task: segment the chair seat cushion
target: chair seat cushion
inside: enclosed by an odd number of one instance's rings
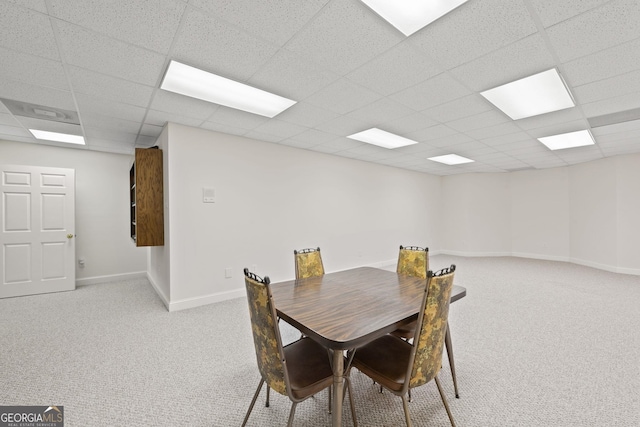
[[[391,333],[393,335],[397,337],[408,339],[414,338],[417,325],[417,319],[407,324],[400,327]]]
[[[321,391],[333,383],[333,375],[327,350],[319,344],[311,339],[305,337],[284,347],[284,352],[292,393],[296,399],[303,399]]]
[[[399,392],[402,388],[406,379],[409,361],[412,345],[401,339],[391,335],[386,335],[369,343],[362,347],[357,349],[353,361],[353,366],[383,386],[393,391]]]

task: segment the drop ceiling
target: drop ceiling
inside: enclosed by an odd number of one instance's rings
[[[640,152],[640,3],[636,0],[471,0],[408,38],[358,0],[109,0],[0,0],[0,98],[77,113],[80,125],[15,115],[0,102],[0,139],[41,144],[27,130],[36,126],[44,130],[82,134],[88,143],[82,149],[131,154],[135,147],[151,147],[167,121],[309,150],[438,175],[548,168],[569,165],[616,155]],[[295,105],[271,119],[159,90],[159,85],[171,59],[298,101]],[[514,121],[485,100],[479,92],[556,67],[575,98],[577,107]],[[391,150],[362,143],[346,136],[374,127],[414,140],[419,144]],[[590,128],[597,144],[551,152],[536,138]],[[474,159],[473,163],[449,166],[427,160],[448,153]]]

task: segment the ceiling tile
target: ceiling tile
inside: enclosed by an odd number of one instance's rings
[[[630,93],[625,95],[584,104],[582,106],[584,113],[587,117],[592,117],[624,111],[634,109],[640,107],[640,93],[636,92],[637,93]]]
[[[142,122],[145,116],[146,110],[143,108],[131,105],[105,100],[96,99],[94,97],[82,94],[77,94],[76,99],[79,109],[84,113],[86,113],[111,117],[138,122]]]
[[[534,34],[451,70],[452,74],[459,79],[462,83],[475,90],[482,91],[496,87],[555,67],[556,63],[551,53],[547,50],[545,42],[539,34]]]
[[[274,135],[256,131],[252,130],[247,132],[244,136],[250,138],[262,141],[277,143],[287,138],[286,137]]]
[[[615,0],[584,13],[547,29],[547,34],[553,47],[562,62],[566,62],[637,38],[640,33],[640,3],[636,0]]]
[[[145,120],[145,124],[160,126],[164,126],[167,122],[171,122],[194,127],[199,127],[203,121],[201,120],[185,116],[154,110],[148,110]]]
[[[430,139],[427,141],[430,146],[441,148],[444,148],[465,143],[473,142],[474,141],[471,137],[461,133],[453,133],[453,134],[446,136],[433,139]]]
[[[390,95],[417,84],[443,72],[434,62],[417,51],[409,42],[405,41],[395,46],[349,74],[345,77],[382,95]],[[415,70],[421,70],[417,74]]]
[[[28,84],[4,78],[0,80],[0,98],[5,98],[44,106],[74,111],[76,108],[71,92],[65,91]]]
[[[244,82],[249,78],[275,54],[279,47],[275,45],[258,38],[254,37],[221,19],[216,19],[195,9],[191,8],[186,13],[172,49],[172,58],[183,63],[238,81]]]
[[[603,157],[602,153],[597,145],[591,145],[593,146],[579,147],[560,150],[555,150],[554,154],[568,164],[575,164],[594,160],[599,159]]]
[[[334,119],[339,116],[337,113],[325,110],[303,102],[299,102],[294,105],[283,112],[277,115],[277,119],[280,120],[301,125],[308,127],[314,127],[320,124],[328,121]]]
[[[337,118],[321,124],[315,127],[317,129],[332,134],[345,137],[347,136],[367,129],[366,123],[350,117],[344,116],[339,116]]]
[[[519,133],[520,129],[517,125],[511,122],[506,122],[498,125],[485,127],[478,129],[470,130],[465,132],[465,134],[475,139],[484,139],[493,137],[498,136]]]
[[[534,129],[557,124],[575,121],[581,119],[582,115],[579,108],[570,108],[567,109],[518,120],[516,122],[519,127],[524,130]]]
[[[2,65],[0,68],[0,78],[14,79],[25,83],[57,89],[66,90],[70,89],[62,63],[58,61],[26,54],[0,47],[0,58],[2,58]]]
[[[47,13],[47,9],[46,5],[45,0],[7,0],[8,2],[24,7],[38,11],[43,13]]]
[[[69,22],[126,42],[165,54],[168,52],[186,6],[183,2],[176,0],[152,0],[133,1],[128,0],[90,1],[90,7],[87,7],[87,0],[50,0],[52,15],[64,21]]]
[[[535,10],[545,28],[573,17],[603,4],[611,0],[564,0],[560,1],[554,0],[528,0]]]
[[[404,40],[404,36],[399,32],[382,20],[372,11],[359,1],[345,0],[333,0],[286,44],[286,48],[295,52],[306,55],[315,62],[323,65],[341,75],[349,73]]]
[[[505,115],[493,109],[482,113],[467,117],[448,122],[447,125],[451,128],[461,132],[467,132],[475,129],[479,129],[507,122],[511,120]]]
[[[592,131],[593,134],[598,136],[602,135],[621,134],[632,134],[636,132],[640,131],[640,120],[634,120],[615,124],[593,128]],[[636,136],[640,137],[640,135]]]
[[[543,137],[565,133],[581,130],[588,129],[588,123],[584,120],[580,119],[580,120],[569,121],[550,124],[537,128],[527,130],[527,132],[532,138],[536,138]]]
[[[531,136],[524,132],[517,132],[499,136],[494,136],[487,138],[481,139],[482,142],[487,145],[499,149],[501,145],[517,143],[523,141],[535,141]]]
[[[470,61],[499,48],[505,46],[534,33],[537,29],[526,8],[521,1],[484,0],[468,2],[413,35],[410,40],[422,51],[426,53],[445,69],[449,69]]]
[[[226,124],[230,126],[247,130],[250,130],[270,120],[266,117],[231,108],[220,106],[211,116],[208,121],[220,124]]]
[[[141,127],[140,122],[133,121],[124,119],[88,113],[81,113],[80,117],[82,124],[85,129],[97,128],[98,129],[116,129],[124,132],[133,133],[138,133]]]
[[[151,108],[155,110],[178,114],[194,118],[203,121],[209,118],[217,109],[219,105],[167,91],[158,88],[151,103]]]
[[[279,137],[282,139],[287,138],[300,134],[309,128],[276,119],[270,119],[270,120],[258,126],[251,131],[261,133]]]
[[[70,79],[73,83],[73,89],[75,93],[79,93],[118,102],[145,107],[149,105],[154,88],[152,87],[113,77],[93,71],[71,66],[69,68]]]
[[[371,125],[371,127],[377,127],[382,121],[397,119],[411,115],[416,113],[416,111],[388,98],[382,98],[363,107],[357,109],[347,114],[347,116],[355,118]]]
[[[21,127],[14,126],[0,125],[0,135],[11,136],[18,136],[27,138],[31,137],[32,139],[33,137],[25,128]]]
[[[631,93],[636,93],[640,92],[640,69],[631,72],[573,88],[573,93],[576,99],[579,103],[584,104],[613,97],[622,96]]]
[[[440,124],[427,128],[414,132],[407,134],[406,137],[420,142],[435,140],[436,139],[450,136],[458,133],[457,131],[445,125]]]
[[[562,66],[563,74],[571,85],[576,86],[623,74],[640,69],[640,37],[629,42],[621,44],[569,62]]]
[[[401,134],[406,134],[418,131],[438,124],[438,122],[432,119],[425,113],[418,112],[402,117],[390,120],[386,119],[380,122],[380,127],[383,128],[392,133]]]
[[[155,86],[162,75],[164,60],[162,55],[87,30],[81,27],[60,21],[56,23],[59,30],[60,39],[64,50],[63,55],[67,63],[123,79],[129,80],[150,86]]]
[[[483,98],[477,94],[473,94],[437,106],[423,111],[423,114],[436,121],[444,123],[485,112],[493,109],[492,105]]]
[[[284,49],[280,49],[248,81],[248,84],[288,98],[300,101],[329,84],[337,80],[339,76],[302,56]]]
[[[461,84],[445,73],[444,73],[390,96],[394,100],[418,111],[426,110],[437,105],[441,104],[469,95],[471,92]]]
[[[204,129],[210,130],[223,133],[234,135],[238,135],[240,136],[245,134],[249,131],[246,129],[240,128],[229,125],[212,122],[205,122],[200,126]]]
[[[325,144],[320,144],[309,148],[310,150],[318,152],[330,154],[340,152],[338,151],[343,151],[343,147],[339,145],[330,144],[328,143],[323,143]]]
[[[15,118],[14,117],[14,116],[8,113],[0,113],[0,125],[3,125],[15,127],[19,126],[19,124]],[[0,105],[4,106],[1,102]]]
[[[60,60],[54,34],[48,17],[40,13],[7,3],[0,3],[0,45],[10,49],[33,55],[55,60]]]
[[[314,129],[309,129],[288,139],[294,141],[301,146],[312,147],[317,145],[322,144],[335,140],[335,135],[324,132]]]
[[[326,5],[330,0],[280,0],[276,2],[248,0],[190,0],[190,4],[212,13],[257,36],[262,37],[280,45],[284,44]]]
[[[321,144],[313,148],[314,150],[331,149],[336,149],[335,153],[336,152],[347,150],[363,145],[364,143],[344,137],[339,137],[335,139]]]
[[[134,146],[137,137],[137,133],[129,133],[121,131],[107,130],[100,129],[94,128],[90,128],[86,130],[85,135],[88,141],[95,140],[105,140],[118,141],[124,144],[129,144],[132,146]]]
[[[156,145],[157,141],[157,137],[153,137],[140,134],[137,138],[135,142],[135,146],[133,147],[142,148],[148,148]]]
[[[140,134],[146,136],[158,137],[161,133],[164,127],[147,124],[144,124],[140,130]]]
[[[305,102],[318,107],[341,114],[345,114],[371,103],[381,98],[379,95],[346,79],[341,78],[306,99]]]

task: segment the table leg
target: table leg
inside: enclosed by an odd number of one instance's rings
[[[333,370],[334,374],[332,408],[332,427],[340,427],[342,424],[342,413],[344,386],[344,358],[342,350],[333,350]]]
[[[459,395],[456,375],[454,358],[453,353],[453,347],[452,345],[449,326],[447,324],[447,328],[445,336],[445,346],[446,348],[454,385],[455,398],[459,398]]]

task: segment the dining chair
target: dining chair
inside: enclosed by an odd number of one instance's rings
[[[299,250],[294,250],[295,268],[295,279],[301,279],[312,277],[321,276],[325,273],[321,255],[320,248],[310,248]]]
[[[264,383],[267,384],[266,402],[265,406],[269,407],[269,388],[281,394],[288,396],[292,403],[287,426],[292,426],[295,410],[298,403],[333,385],[333,372],[328,351],[318,343],[309,338],[302,338],[283,347],[277,321],[276,310],[271,292],[269,276],[262,278],[244,268],[244,275],[256,357],[261,379],[241,426],[245,427]],[[348,392],[354,425],[357,425],[355,410],[351,389],[350,379],[345,376],[345,382]]]
[[[452,426],[456,427],[454,420],[437,375],[441,368],[442,355],[443,351],[455,265],[435,273],[428,271],[424,295],[418,317],[418,324],[413,343],[389,334],[385,335],[357,349],[353,358],[352,365],[391,392],[402,398],[407,427],[412,426],[407,399],[409,390],[434,380]]]
[[[427,247],[423,248],[415,246],[408,246],[404,247],[400,244],[396,273],[421,278],[425,278],[429,267],[429,250]],[[455,368],[455,364],[453,350],[449,325],[448,325],[445,337],[445,345],[453,379],[455,397],[459,399],[459,393]],[[408,340],[413,339],[417,325],[417,319],[399,328],[392,332],[393,335]]]

